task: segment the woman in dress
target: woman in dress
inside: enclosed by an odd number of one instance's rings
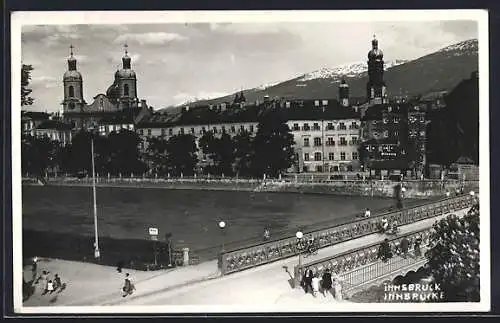
[[[332,289],[332,276],[330,270],[331,269],[326,269],[322,276],[322,278],[321,285],[324,297],[326,297],[326,293],[331,291],[330,290]]]

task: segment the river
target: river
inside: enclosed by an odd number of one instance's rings
[[[191,190],[171,190],[159,188],[127,188],[97,187],[98,228],[100,236],[108,236],[116,238],[148,239],[148,227],[158,227],[161,236],[168,232],[173,233],[172,240],[179,246],[186,246],[192,249],[202,249],[214,246],[224,242],[236,241],[248,238],[261,236],[266,225],[270,228],[271,234],[285,230],[292,232],[313,223],[327,221],[335,224],[351,220],[368,207],[373,210],[388,207],[394,205],[394,199],[384,198],[356,197],[308,194]],[[93,235],[92,191],[90,187],[23,186],[22,192],[23,212],[23,228],[44,231],[71,233],[83,235]],[[217,224],[221,220],[226,221],[224,238]]]

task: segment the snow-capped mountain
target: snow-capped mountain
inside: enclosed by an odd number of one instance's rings
[[[319,79],[336,78],[344,76],[347,77],[355,77],[363,73],[367,72],[368,67],[366,62],[357,62],[345,64],[332,68],[325,67],[315,71],[306,74],[297,81],[309,81],[315,79]],[[394,60],[383,63],[386,70],[394,66],[403,64],[407,62],[407,60]]]
[[[476,39],[472,39],[464,41],[446,47],[440,50],[439,52],[454,52],[458,55],[471,54],[477,54],[478,52],[478,40]]]
[[[431,92],[451,90],[464,79],[470,78],[471,73],[478,70],[478,43],[476,38],[445,47],[435,52],[410,61],[396,60],[385,62],[384,80],[387,85],[389,95],[399,95],[403,93],[410,95],[424,95]],[[337,98],[338,90],[336,85],[344,76],[350,89],[351,98],[362,101],[366,94],[366,84],[368,79],[366,62],[355,62],[331,68],[327,67],[281,82],[274,82],[243,91],[248,101],[262,100],[265,95],[290,99],[298,98],[305,99],[312,99],[325,98],[332,99]],[[214,99],[196,102],[197,105],[231,102],[234,97],[234,93]]]

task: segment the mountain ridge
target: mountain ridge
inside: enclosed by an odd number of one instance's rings
[[[395,59],[384,63],[384,77],[390,96],[407,95],[424,95],[431,92],[449,91],[455,87],[460,81],[469,77],[471,73],[478,70],[478,39],[469,39],[444,47],[437,51],[412,60]],[[350,88],[350,97],[355,98],[361,98],[365,96],[367,78],[367,63],[361,61],[339,65],[335,67],[325,67],[284,81],[267,83],[254,88],[243,90],[247,101],[263,100],[264,96],[277,97],[288,99],[336,99],[338,90],[334,85],[345,79]],[[219,104],[225,102],[232,102],[235,92],[225,96],[182,104],[179,106],[188,105],[195,106],[211,104]]]

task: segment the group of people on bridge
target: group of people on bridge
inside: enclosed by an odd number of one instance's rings
[[[322,293],[324,297],[327,297],[327,293],[332,293],[336,300],[342,300],[342,289],[341,278],[335,273],[332,274],[331,270],[326,268],[320,278],[319,272],[314,273],[311,268],[305,271],[301,281],[301,285],[307,295],[310,291],[314,297],[317,297],[318,293]]]

